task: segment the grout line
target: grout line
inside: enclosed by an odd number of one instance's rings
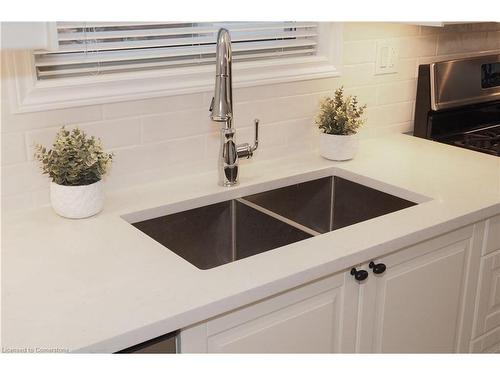
[[[335,202],[334,196],[335,198],[335,175],[330,178],[331,189],[330,194],[330,206],[329,231],[333,231],[334,216]]]
[[[25,161],[31,161],[35,159],[36,158],[32,157],[34,153],[34,145],[29,145],[28,143],[28,139],[26,136],[27,132],[25,131],[26,132],[22,132],[24,146],[25,146],[24,152],[25,154]],[[30,155],[30,150],[32,150],[32,152]]]
[[[237,102],[234,103],[235,106],[250,103],[269,102],[275,100],[280,100],[294,98],[307,97],[311,97],[319,95],[331,94],[332,93],[332,89],[322,89],[322,90],[305,93],[294,95],[279,96],[261,99],[252,100],[248,100]],[[343,77],[338,77],[341,78]]]
[[[139,144],[144,144],[144,122],[142,117],[140,118],[139,119],[140,133]]]
[[[146,119],[150,118],[161,117],[170,115],[174,115],[176,114],[190,112],[188,113],[199,112],[203,112],[204,108],[202,107],[195,107],[193,108],[184,109],[178,110],[174,110],[162,112],[146,113],[145,114],[130,116],[133,117],[138,117],[142,119]],[[127,117],[122,117],[125,118],[129,118]]]
[[[13,163],[12,163],[1,165],[1,168],[20,167],[21,167],[24,165],[36,165],[38,164],[37,160],[35,160],[34,158],[30,160],[20,161]]]
[[[376,105],[369,107],[372,108],[381,108],[398,105],[409,104],[415,101],[416,100],[411,99],[409,100],[407,100],[390,103],[383,104],[379,104],[377,103]]]
[[[99,104],[99,108],[100,118],[101,121],[104,120],[104,103],[100,103],[102,104]]]
[[[375,66],[376,64],[376,62],[366,62],[364,63],[348,64],[344,64],[343,67],[344,69],[345,67],[350,68],[360,66],[365,66],[370,65]],[[411,60],[415,60],[420,56],[415,56],[417,57],[404,57],[399,59],[399,61],[408,62],[413,61]],[[342,78],[342,77],[343,76],[339,77]]]

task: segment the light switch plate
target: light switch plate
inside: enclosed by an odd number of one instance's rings
[[[399,57],[399,42],[396,40],[378,40],[377,43],[376,61],[375,74],[377,75],[394,73],[398,73]]]

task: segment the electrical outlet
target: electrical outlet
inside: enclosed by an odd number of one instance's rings
[[[398,69],[399,61],[399,43],[394,40],[381,40],[377,42],[377,54],[375,72],[376,75],[393,73],[397,73]]]

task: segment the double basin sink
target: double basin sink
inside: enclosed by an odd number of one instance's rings
[[[334,176],[318,179],[239,198],[133,223],[135,227],[200,269],[208,269],[264,252],[318,235],[413,206],[415,203],[345,179]]]

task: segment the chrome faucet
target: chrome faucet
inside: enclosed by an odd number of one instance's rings
[[[218,33],[217,39],[216,58],[216,68],[215,91],[210,106],[211,120],[224,123],[221,132],[221,145],[219,159],[219,184],[223,186],[232,186],[238,184],[238,158],[251,158],[254,152],[258,147],[258,130],[259,120],[255,118],[255,137],[254,146],[247,143],[236,145],[234,141],[235,131],[233,127],[233,121],[234,115],[233,111],[232,90],[232,53],[230,36],[228,30],[221,28]]]

